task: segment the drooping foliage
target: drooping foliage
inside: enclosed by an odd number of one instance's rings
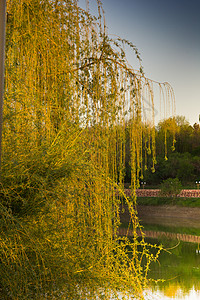
[[[142,298],[142,289],[147,283],[146,278],[150,263],[153,258],[144,240],[138,241],[137,229],[141,231],[136,212],[134,191],[145,166],[142,158],[147,151],[152,157],[152,169],[155,163],[155,131],[153,126],[149,130],[150,118],[145,119],[143,94],[151,106],[150,117],[154,122],[153,89],[153,82],[145,78],[141,65],[140,55],[136,47],[128,41],[118,38],[114,40],[110,38],[105,25],[101,3],[97,1],[99,14],[97,18],[80,8],[76,0],[7,0],[7,25],[4,117],[1,195],[1,218],[0,251],[1,255],[0,274],[0,292],[5,299],[84,299],[112,299],[131,294],[135,297]],[[117,235],[120,222],[120,198],[123,194],[123,180],[125,173],[125,125],[129,123],[131,162],[132,198],[125,198],[130,212],[130,226],[134,234],[132,242],[127,237],[121,238]],[[124,49],[128,45],[138,59],[139,71],[135,70],[127,64]],[[172,92],[167,83],[161,89],[167,94]]]
[[[157,158],[156,172],[153,174],[147,170],[144,176],[149,185],[158,185],[164,180],[171,178],[178,178],[183,184],[187,186],[196,187],[195,181],[199,181],[200,175],[200,126],[196,123],[192,126],[186,120],[184,116],[177,116],[173,118],[169,118],[159,123],[156,129],[156,160]],[[166,146],[163,142],[165,138],[165,132],[168,141]],[[167,155],[165,161],[164,158],[165,147]],[[172,145],[174,140],[174,146]]]

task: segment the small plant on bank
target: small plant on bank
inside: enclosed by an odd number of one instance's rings
[[[176,198],[181,191],[182,189],[182,185],[178,178],[172,179],[174,178],[168,178],[168,179],[163,181],[160,187],[160,192],[161,196],[168,197],[174,198],[172,199],[174,200]]]

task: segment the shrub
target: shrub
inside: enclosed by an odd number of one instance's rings
[[[181,192],[182,188],[181,182],[180,182],[178,178],[172,179],[174,178],[168,178],[168,179],[163,181],[160,188],[161,190],[161,196],[170,197],[175,198]]]

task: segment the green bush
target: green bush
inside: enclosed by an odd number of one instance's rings
[[[181,192],[182,188],[181,182],[180,182],[178,178],[172,179],[174,178],[168,178],[168,179],[163,181],[160,188],[161,190],[160,194],[162,195],[160,196],[170,197],[175,198]]]

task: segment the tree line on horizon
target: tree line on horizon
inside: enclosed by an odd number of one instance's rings
[[[195,182],[200,180],[200,126],[197,122],[191,126],[184,116],[177,116],[175,117],[171,117],[165,120],[160,121],[155,128],[156,150],[156,157],[155,172],[151,172],[151,162],[148,161],[144,176],[141,180],[146,182],[150,186],[160,185],[163,181],[169,178],[178,178],[183,185],[195,186]],[[127,156],[126,165],[126,178],[125,180],[128,184],[130,171],[128,162],[129,158]]]

